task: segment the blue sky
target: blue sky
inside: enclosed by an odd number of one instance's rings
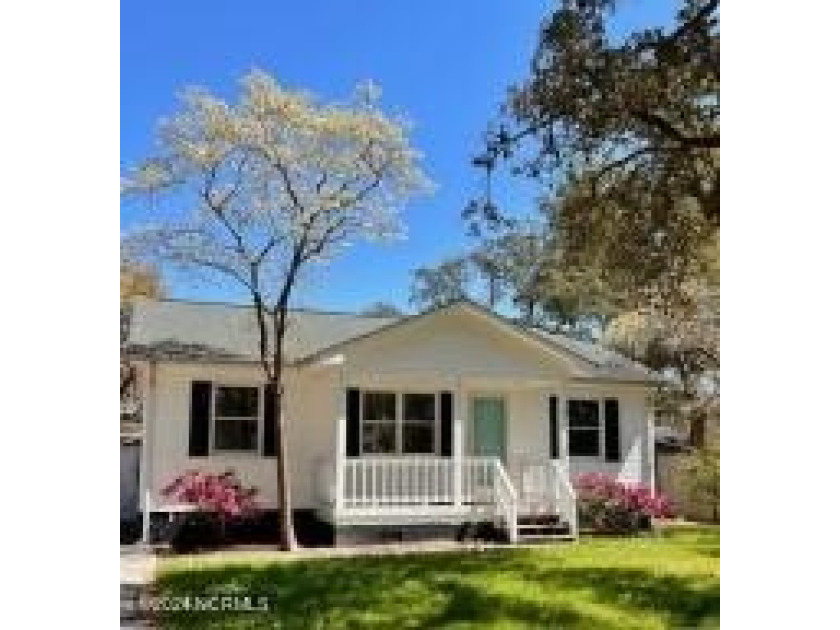
[[[470,197],[482,189],[482,176],[470,163],[488,123],[496,113],[509,85],[525,76],[535,46],[539,22],[555,3],[546,0],[514,1],[465,0],[405,2],[383,0],[283,2],[272,1],[124,0],[121,5],[121,164],[126,167],[150,153],[156,120],[176,110],[176,93],[186,85],[203,85],[222,95],[235,96],[237,79],[254,66],[273,73],[281,83],[307,89],[331,100],[346,97],[358,81],[371,78],[382,86],[385,107],[408,115],[414,121],[413,144],[425,153],[424,168],[438,186],[436,192],[409,205],[403,216],[408,229],[408,240],[381,245],[358,244],[309,279],[297,294],[297,305],[342,310],[357,310],[375,301],[387,301],[406,309],[412,269],[459,253],[470,244],[459,216]],[[669,19],[672,2],[627,0],[618,21],[618,30]],[[529,183],[504,177],[495,184],[497,201],[521,212],[532,211],[538,191]],[[200,285],[179,279],[167,279],[172,297],[238,301],[244,298],[233,287]],[[144,219],[135,206],[121,208],[121,228],[125,231]]]

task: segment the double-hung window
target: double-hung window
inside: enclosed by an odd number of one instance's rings
[[[568,451],[570,456],[599,456],[601,451],[601,436],[600,407],[599,400],[593,399],[568,399]]]
[[[376,391],[364,391],[362,397],[362,414],[362,453],[369,454],[386,454],[395,452],[397,443],[397,398],[396,393]]]
[[[436,432],[439,411],[438,396],[433,393],[381,391],[363,391],[361,397],[361,454],[434,454],[437,450]]]
[[[214,388],[214,397],[213,416],[214,420],[213,437],[213,448],[215,452],[257,452],[259,443],[260,393],[259,387],[219,385]]]
[[[429,393],[405,393],[402,398],[403,402],[402,409],[402,452],[408,454],[435,454],[435,427],[437,411],[437,395]]]

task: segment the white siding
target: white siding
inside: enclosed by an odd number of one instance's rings
[[[548,400],[546,391],[531,389],[527,390],[511,391],[508,395],[508,453],[510,457],[524,456],[541,457],[550,457]]]
[[[345,357],[348,372],[400,375],[431,374],[447,377],[463,377],[556,379],[575,370],[576,361],[563,359],[545,349],[536,341],[524,341],[519,335],[501,331],[497,326],[487,324],[474,314],[455,311],[441,313],[435,317],[416,320],[365,340],[348,349]]]
[[[617,398],[619,402],[619,415],[621,462],[605,462],[603,455],[603,447],[601,457],[571,457],[572,475],[595,472],[605,473],[629,482],[650,484],[650,459],[647,454],[647,410],[646,393],[639,388],[625,387],[593,386],[589,387],[575,386],[567,389],[563,394],[568,398],[582,397],[587,398]],[[561,417],[567,423],[564,399],[561,399]],[[603,416],[601,420],[603,429]]]
[[[160,509],[163,501],[158,492],[177,475],[191,469],[221,472],[227,469],[234,469],[244,484],[258,486],[260,502],[266,507],[274,507],[276,503],[276,467],[274,458],[247,454],[224,455],[212,454],[206,457],[188,457],[190,388],[192,380],[207,380],[223,383],[263,385],[261,369],[238,366],[193,365],[189,366],[161,365],[157,377],[157,414],[155,420],[151,478],[154,508]],[[292,499],[294,507],[307,507],[313,504],[314,461],[321,456],[330,456],[333,452],[333,428],[336,413],[334,371],[320,370],[304,376],[295,376],[290,379],[286,405],[289,430],[288,441]]]
[[[646,418],[647,408],[645,394],[636,388],[599,387],[567,389],[559,382],[556,390],[533,388],[507,389],[502,385],[494,392],[485,388],[466,392],[468,396],[479,394],[497,394],[505,397],[508,416],[508,430],[507,441],[509,457],[514,458],[518,456],[546,457],[550,455],[548,396],[556,393],[559,397],[560,426],[564,427],[566,423],[565,412],[567,396],[602,397],[619,399],[621,462],[608,462],[604,460],[603,451],[600,457],[572,457],[570,461],[572,475],[593,472],[605,473],[628,482],[650,484],[650,460],[646,454]],[[467,424],[467,442],[471,444],[470,423]]]
[[[579,394],[620,399],[622,462],[609,463],[600,458],[572,458],[572,473],[602,471],[627,480],[646,482],[651,478],[650,461],[647,451],[647,406],[643,387],[573,385],[570,380],[577,374],[579,360],[558,358],[531,342],[507,333],[471,314],[452,312],[433,318],[417,320],[348,347],[341,361],[330,367],[314,366],[293,374],[289,379],[287,405],[292,503],[296,508],[314,507],[314,469],[317,458],[334,456],[334,433],[339,395],[339,370],[343,370],[346,386],[384,386],[398,390],[463,390],[463,410],[469,410],[468,397],[477,393],[504,395],[508,411],[508,454],[549,455],[548,394],[560,395],[560,423],[565,424],[565,397]],[[157,373],[157,395],[152,444],[151,481],[154,508],[164,509],[158,492],[177,475],[190,469],[221,471],[232,467],[246,484],[257,486],[264,506],[275,507],[275,458],[252,455],[214,455],[198,458],[188,457],[190,387],[193,380],[261,385],[264,381],[260,367],[162,364]],[[471,420],[465,417],[465,452],[469,453]]]
[[[603,455],[591,458],[573,457],[571,461],[572,473],[600,472],[638,483],[651,483],[650,459],[647,455],[647,405],[645,388],[638,386],[572,384],[578,360],[563,361],[493,327],[483,325],[470,314],[451,312],[384,333],[350,348],[345,357],[348,383],[364,386],[378,386],[407,389],[448,387],[454,390],[459,380],[464,389],[464,410],[470,410],[469,399],[478,394],[503,396],[506,401],[508,420],[507,446],[509,455],[548,456],[550,447],[548,411],[548,395],[559,395],[560,425],[565,426],[566,398],[577,396],[619,399],[621,456],[621,462],[605,462]],[[471,451],[471,421],[467,417],[465,425],[466,454]]]

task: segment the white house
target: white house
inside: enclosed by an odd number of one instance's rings
[[[313,512],[340,532],[421,526],[458,526],[468,522],[493,521],[514,541],[529,535],[577,535],[577,521],[571,476],[595,470],[649,486],[654,485],[652,413],[647,399],[654,381],[645,368],[598,346],[520,326],[465,300],[421,315],[393,319],[304,310],[294,311],[289,343],[286,409],[293,509]],[[147,532],[150,514],[173,510],[159,491],[177,475],[191,469],[219,471],[233,468],[245,483],[257,486],[264,507],[275,508],[274,423],[266,411],[264,377],[258,359],[255,314],[248,306],[142,299],[135,303],[127,352],[141,374],[145,434],[139,494]]]

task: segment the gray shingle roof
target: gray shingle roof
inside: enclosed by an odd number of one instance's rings
[[[565,350],[589,362],[594,368],[593,378],[605,378],[618,380],[637,381],[655,380],[652,374],[645,366],[633,361],[617,352],[593,343],[589,343],[560,334],[552,333],[539,329],[532,329],[534,333],[561,349]]]
[[[141,299],[133,303],[132,321],[128,341],[128,354],[140,357],[213,359],[226,360],[256,360],[259,356],[258,326],[252,306],[212,303]],[[350,314],[303,310],[295,310],[291,313],[287,344],[288,360],[294,361],[341,342],[371,332],[398,320],[391,317],[372,317]]]
[[[242,361],[251,362],[259,359],[258,327],[252,306],[188,301],[139,299],[133,303],[130,329],[126,351],[128,355],[137,358],[168,360]],[[410,318],[380,317],[300,309],[292,312],[287,348],[289,361],[298,361],[335,346],[375,332]],[[563,335],[519,326],[474,304],[478,308],[495,316],[499,321],[526,331],[553,349],[572,354],[589,366],[588,379],[645,382],[654,380],[647,369],[619,354],[594,344],[582,342]]]

